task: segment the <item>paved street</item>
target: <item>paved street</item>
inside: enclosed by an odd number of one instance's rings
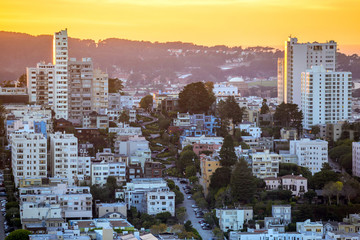
[[[191,199],[187,199],[187,195],[188,196],[190,195],[185,194],[184,190],[181,188],[186,185],[184,184],[180,184],[180,182],[179,181],[174,179],[175,184],[179,187],[181,191],[184,195],[184,201],[182,205],[180,205],[186,208],[186,219],[185,221],[189,220],[191,221],[194,228],[198,231],[201,236],[203,240],[208,240],[212,238],[213,238],[212,230],[203,230],[198,222],[200,220],[204,218],[196,218],[195,214],[191,205],[195,204],[195,201]]]

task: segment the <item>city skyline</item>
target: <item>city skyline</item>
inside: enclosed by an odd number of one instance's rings
[[[74,38],[99,40],[113,37],[134,40],[157,41],[161,42],[172,41],[190,42],[209,46],[216,45],[241,46],[270,46],[282,49],[284,41],[289,35],[298,37],[300,41],[305,42],[336,40],[339,44],[340,52],[360,54],[360,33],[353,30],[356,26],[352,23],[360,22],[360,18],[355,11],[360,8],[360,3],[354,0],[340,1],[304,1],[300,3],[276,0],[266,1],[231,0],[223,1],[213,0],[179,1],[162,0],[150,1],[137,0],[133,1],[124,0],[114,1],[86,1],[80,0],[74,1],[60,0],[49,2],[38,0],[30,2],[24,1],[5,1],[0,2],[0,17],[1,21],[0,30],[27,33],[33,35],[52,34],[53,29],[69,28],[69,36]]]

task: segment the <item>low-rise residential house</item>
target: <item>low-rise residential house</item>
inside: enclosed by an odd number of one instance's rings
[[[259,178],[276,177],[279,172],[279,164],[281,160],[281,156],[275,153],[270,153],[267,149],[263,152],[252,153],[252,169],[253,175]]]
[[[281,223],[287,224],[291,223],[291,205],[273,205],[272,208],[272,217],[280,219]]]
[[[323,225],[321,222],[311,222],[311,220],[309,219],[303,222],[297,222],[296,225],[296,231],[302,233],[312,233],[314,234],[322,237],[324,232]]]
[[[358,232],[348,233],[340,231],[334,231],[332,232],[327,232],[326,236],[325,234],[325,239],[328,240],[360,240],[360,233]]]
[[[145,162],[144,173],[144,177],[147,178],[162,178],[162,174],[163,170],[162,166],[160,162]]]
[[[220,163],[219,154],[215,153],[209,156],[202,154],[200,156],[200,178],[199,182],[200,184],[203,188],[205,196],[208,194],[208,189],[209,187],[212,174],[216,171],[216,169],[220,167]]]
[[[82,127],[85,128],[92,128],[105,129],[109,127],[109,117],[106,115],[100,114],[96,112],[91,112],[91,113],[84,115],[82,121]]]
[[[81,234],[82,235],[86,235],[97,230],[98,229],[108,229],[110,228],[114,230],[130,231],[134,231],[134,226],[129,222],[125,219],[119,218],[121,219],[103,218],[94,218],[96,219],[82,220],[75,219],[69,221],[69,228],[76,229],[80,230]],[[112,237],[112,232],[111,235]]]
[[[297,129],[293,128],[282,128],[280,131],[281,139],[284,139],[289,141],[292,140],[296,140],[298,136]]]
[[[65,220],[72,219],[92,219],[92,197],[89,187],[84,187],[68,186],[65,184],[58,184],[57,186],[41,187],[33,187],[21,188],[19,189],[20,209],[20,216],[23,227],[29,223],[42,223],[43,221],[47,222],[47,218],[50,216],[56,217],[56,221],[61,218]],[[56,209],[60,208],[60,212]],[[52,219],[49,223],[53,223]]]
[[[185,137],[181,142],[182,149],[188,145],[192,145],[196,143],[201,144],[211,144],[222,145],[223,143],[224,138],[222,137],[213,137],[202,136],[198,137]]]
[[[193,145],[193,150],[197,156],[200,156],[203,152],[207,152],[211,153],[218,152],[221,148],[222,145],[216,144],[204,144],[196,143],[194,144]]]
[[[142,135],[142,132],[140,127],[132,127],[128,124],[120,122],[120,123],[117,124],[117,127],[109,127],[109,133],[115,133],[120,136],[138,136]]]
[[[100,162],[93,162],[91,166],[91,181],[92,185],[98,185],[102,186],[106,184],[107,180],[108,177],[111,176],[116,178],[118,184],[120,184],[126,181],[126,163],[124,162],[107,162],[104,160]]]
[[[273,229],[269,229],[267,230],[261,231],[251,230],[247,232],[231,231],[229,235],[229,240],[279,240],[277,239],[286,240],[303,240],[303,234],[296,232],[287,232],[283,233],[277,232]],[[315,240],[319,240],[322,238],[317,238],[319,239],[312,239]]]
[[[307,192],[307,179],[303,177],[302,176],[302,175],[297,176],[295,175],[285,175],[287,176],[277,177],[272,177],[264,178],[267,190],[276,190],[281,189],[286,190],[290,190],[294,196],[299,196]]]
[[[131,206],[136,207],[138,211],[143,212],[150,214],[155,214],[163,212],[170,212],[173,217],[175,214],[175,193],[168,188],[167,183],[164,179],[160,178],[136,178],[129,182],[125,185],[123,191],[117,196],[119,199],[123,198],[128,207],[129,210]]]
[[[234,127],[240,130],[240,131],[244,131],[249,134],[253,137],[256,138],[260,138],[262,133],[262,132],[261,128],[257,127],[256,128],[256,124],[251,122],[243,122]]]
[[[244,224],[253,219],[253,209],[250,207],[242,207],[244,208],[226,209],[216,209],[216,216],[219,220],[219,225],[220,229],[224,232],[227,232],[228,230],[237,231],[241,230],[244,228]]]
[[[95,206],[96,216],[99,218],[121,218],[126,219],[127,217],[127,207],[125,203],[119,202],[115,202],[117,203],[96,203]]]

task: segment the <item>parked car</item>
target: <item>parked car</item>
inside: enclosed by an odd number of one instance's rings
[[[198,208],[199,207],[195,204],[194,204],[190,207],[194,208]]]

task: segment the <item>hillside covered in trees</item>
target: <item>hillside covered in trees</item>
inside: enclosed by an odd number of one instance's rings
[[[207,81],[221,81],[230,76],[256,77],[263,78],[276,77],[277,67],[277,58],[283,56],[283,51],[267,47],[254,47],[250,48],[219,46],[210,47],[180,42],[155,43],[144,41],[135,41],[113,38],[102,40],[97,43],[93,40],[84,40],[69,38],[69,57],[92,57],[95,66],[109,73],[111,77],[118,73],[135,74],[134,78],[141,76],[145,84],[156,79],[160,81],[176,81],[181,74],[187,74],[186,82]],[[51,62],[52,52],[52,35],[46,35],[33,36],[26,34],[0,31],[0,82],[18,79],[21,74],[25,73],[27,67],[35,66],[39,61]],[[360,59],[357,55],[349,56],[338,54],[339,70],[353,71],[353,79],[360,78]]]

